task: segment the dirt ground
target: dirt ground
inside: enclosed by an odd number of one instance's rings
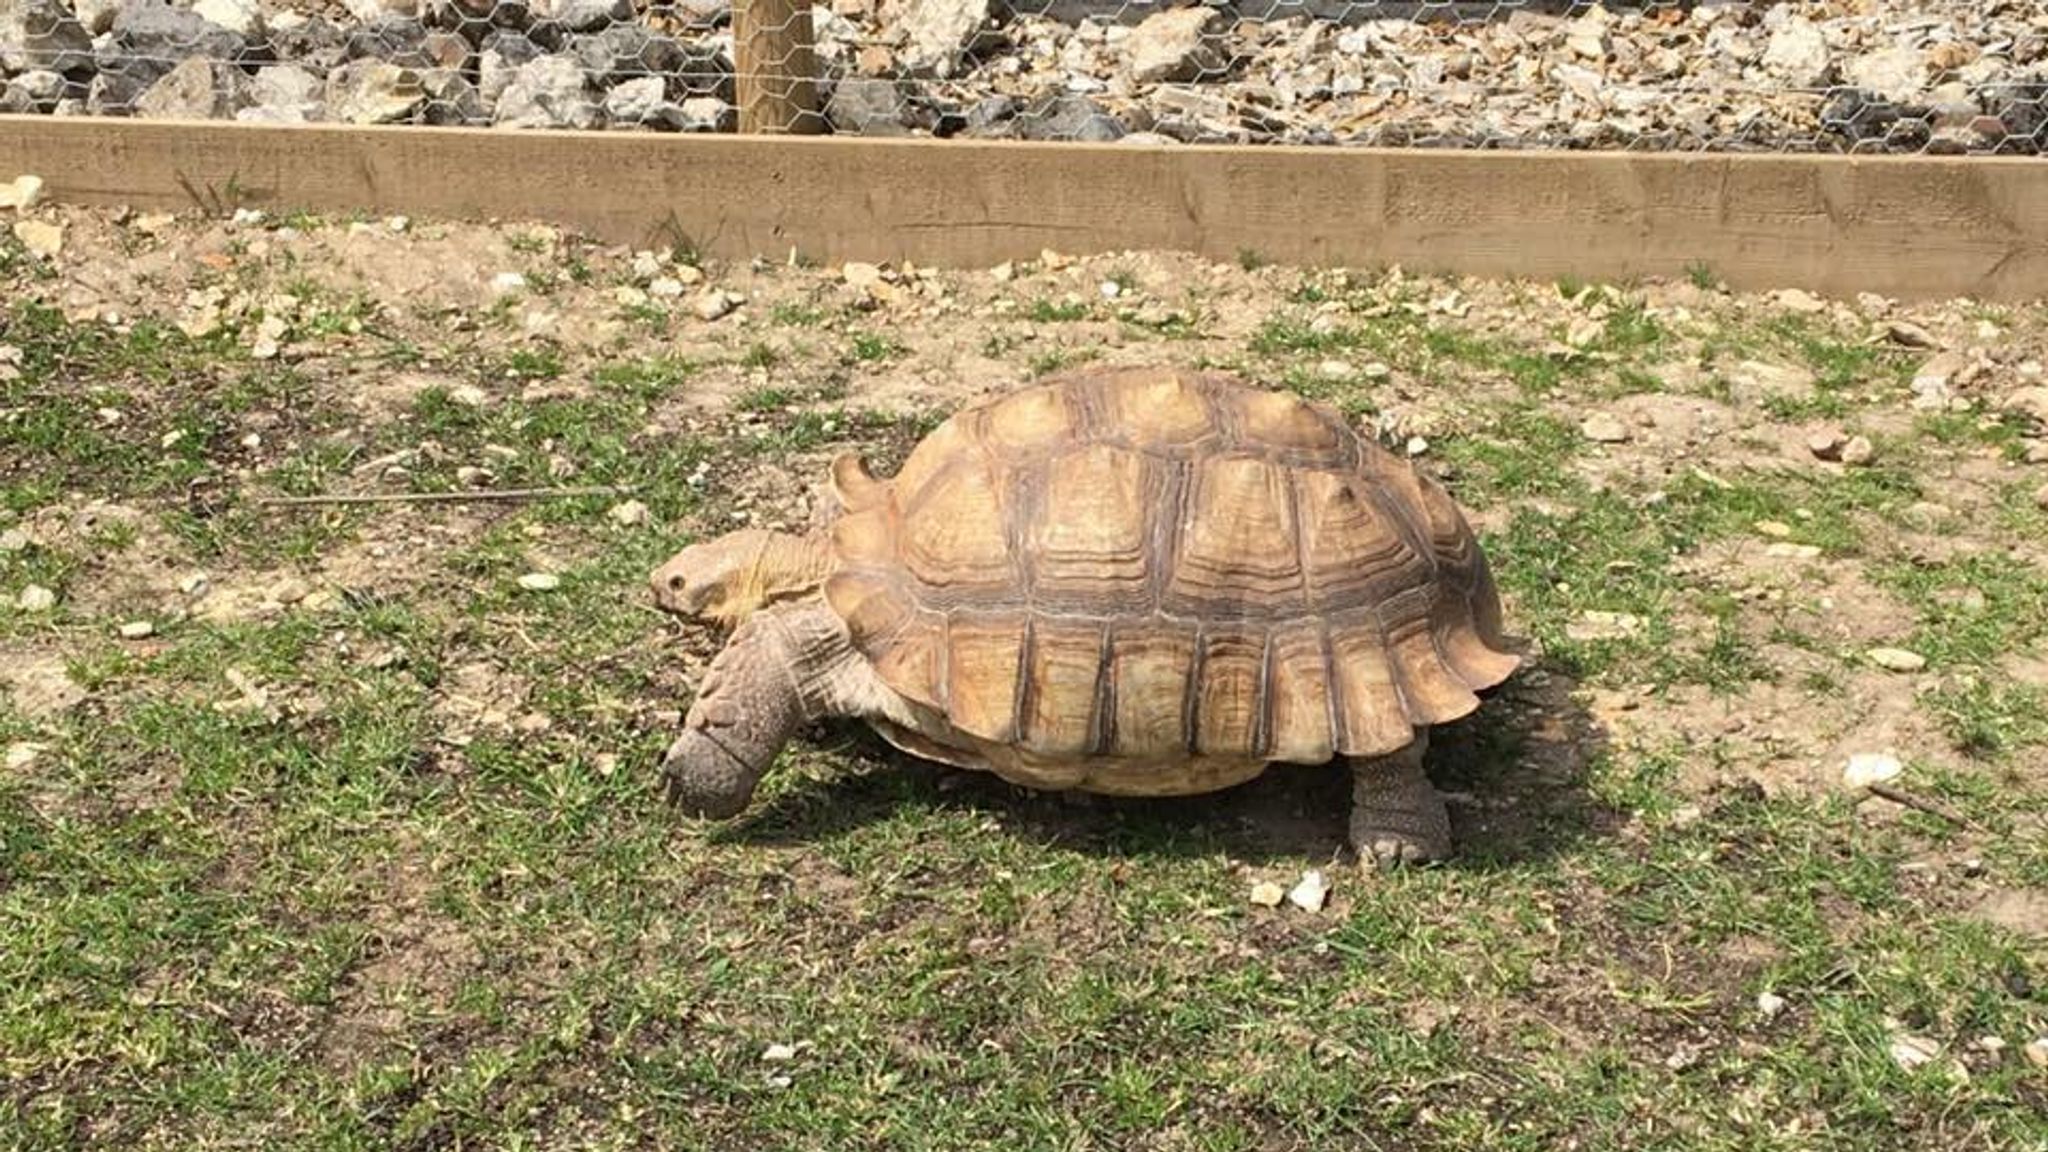
[[[8,301],[0,317],[0,714],[4,972],[0,1118],[44,1145],[216,1146],[260,1135],[281,1146],[625,1145],[1228,1147],[2047,1147],[2048,1012],[2036,988],[2048,918],[2048,309],[1730,294],[1706,267],[1675,284],[1496,283],[1130,253],[974,271],[703,262],[687,251],[623,252],[536,225],[156,215],[39,207],[0,249]],[[946,413],[1059,368],[1088,363],[1218,366],[1331,402],[1445,482],[1478,526],[1530,665],[1432,752],[1465,862],[1380,880],[1351,871],[1334,777],[1288,769],[1219,797],[1156,803],[1036,796],[904,758],[849,726],[810,730],[737,826],[701,827],[663,815],[651,767],[721,636],[654,610],[644,577],[682,543],[742,525],[801,526],[831,457],[855,447],[884,473]],[[1316,910],[1249,899],[1312,868],[1333,886]]]

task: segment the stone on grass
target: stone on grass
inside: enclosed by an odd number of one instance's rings
[[[1843,773],[1844,784],[1852,788],[1864,788],[1894,779],[1902,773],[1904,767],[1895,755],[1879,752],[1854,753],[1849,757]]]
[[[25,587],[17,598],[16,605],[22,612],[37,613],[47,612],[56,606],[57,599],[56,594],[49,588],[39,585],[32,584]]]
[[[1925,668],[1927,662],[1924,656],[1909,650],[1895,647],[1876,647],[1867,651],[1866,656],[1872,663],[1885,670],[1902,673],[1916,672]]]

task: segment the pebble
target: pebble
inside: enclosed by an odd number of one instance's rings
[[[1926,667],[1926,659],[1919,654],[1909,650],[1893,647],[1879,647],[1867,650],[1866,657],[1879,667],[1893,672],[1908,673],[1920,671]]]
[[[30,253],[46,260],[56,258],[62,251],[64,236],[61,226],[38,220],[17,220],[13,227],[13,235]]]
[[[43,745],[25,742],[9,745],[5,751],[4,764],[9,771],[21,771],[33,766],[40,757],[48,749]]]
[[[1931,349],[1939,346],[1936,338],[1923,327],[1904,320],[1894,320],[1887,323],[1886,336],[1892,342],[1904,347],[1920,349]]]
[[[2024,462],[2031,465],[2040,464],[2048,464],[2048,441],[2034,441],[2027,444],[2023,458]]]
[[[1845,465],[1857,466],[1870,463],[1875,458],[1875,449],[1873,444],[1868,438],[1859,435],[1851,437],[1841,446],[1838,458]]]
[[[1249,895],[1251,903],[1265,907],[1278,907],[1286,898],[1286,889],[1273,881],[1259,881],[1252,886]]]
[[[558,588],[561,582],[559,577],[555,574],[543,572],[533,572],[522,575],[518,579],[519,586],[530,591],[548,591]]]
[[[1813,432],[1808,438],[1807,443],[1810,452],[1817,458],[1831,461],[1839,460],[1843,448],[1847,441],[1843,433],[1830,429]]]
[[[614,522],[626,526],[637,526],[647,523],[650,517],[649,509],[645,504],[637,500],[628,500],[616,505],[609,510],[606,516]]]
[[[693,312],[700,319],[707,322],[714,322],[732,313],[741,303],[740,299],[732,293],[716,289],[712,289],[700,295],[693,305]]]
[[[54,591],[44,586],[31,584],[25,587],[16,599],[17,606],[21,611],[33,613],[42,613],[53,609],[58,601]]]
[[[2024,1054],[2027,1060],[2036,1067],[2048,1068],[2048,1035],[2042,1035],[2029,1042],[2024,1049]]]
[[[132,621],[119,625],[118,634],[124,639],[139,639],[146,638],[154,634],[154,625],[148,621]]]
[[[1322,910],[1330,889],[1321,871],[1312,869],[1305,872],[1297,883],[1287,894],[1287,901],[1306,911],[1315,912]]]
[[[1597,610],[1585,611],[1565,626],[1568,638],[1578,641],[1627,638],[1640,633],[1646,624],[1641,617],[1632,614]]]
[[[1786,1002],[1784,998],[1771,992],[1764,992],[1757,995],[1756,1006],[1759,1013],[1766,1021],[1776,1018],[1786,1007]]]
[[[25,174],[16,177],[11,181],[0,185],[0,208],[8,208],[23,211],[33,207],[40,201],[45,182],[40,176]]]
[[[1890,1055],[1901,1068],[1908,1071],[1914,1071],[1930,1063],[1940,1055],[1941,1047],[1938,1042],[1925,1037],[1906,1035],[1893,1037],[1889,1047]]]
[[[765,1048],[760,1057],[762,1061],[773,1063],[784,1063],[794,1060],[798,1054],[796,1047],[783,1043],[772,1043]]]
[[[1903,770],[1901,762],[1890,753],[1853,753],[1849,758],[1843,774],[1844,783],[1853,788],[1864,788],[1874,784],[1886,782],[1899,776]]]
[[[1581,433],[1591,440],[1602,443],[1621,443],[1630,440],[1630,432],[1623,422],[1610,413],[1596,413],[1581,423]]]

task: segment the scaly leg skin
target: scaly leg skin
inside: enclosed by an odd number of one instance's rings
[[[722,820],[736,816],[748,806],[763,775],[803,724],[832,715],[883,716],[908,721],[906,706],[885,688],[853,648],[841,619],[817,598],[770,607],[742,621],[704,674],[682,731],[661,762],[669,802],[686,814]]]
[[[1451,835],[1447,806],[1424,772],[1424,759],[1428,745],[1428,729],[1418,729],[1413,744],[1390,756],[1353,762],[1353,803],[1350,819],[1350,837],[1363,868],[1380,870],[1441,860],[1451,855]]]

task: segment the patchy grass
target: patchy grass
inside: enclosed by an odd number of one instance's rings
[[[365,294],[329,293],[291,355],[259,360],[236,331],[194,341],[168,316],[137,315],[126,330],[60,320],[18,267],[0,341],[23,349],[0,445],[0,525],[21,535],[0,557],[0,746],[0,1127],[10,1148],[993,1147],[1805,1150],[1936,1146],[2001,1152],[2038,1145],[2048,1081],[2022,1050],[2048,1029],[2040,926],[2020,899],[2048,887],[2048,788],[2031,767],[2048,743],[2048,695],[2025,675],[2047,639],[2039,512],[2000,432],[1950,418],[1910,422],[1861,469],[1788,468],[1747,445],[1787,417],[1758,407],[1703,443],[1588,446],[1578,420],[1619,393],[1659,391],[1655,365],[1769,350],[1812,368],[1831,412],[1885,416],[1900,364],[1808,320],[1756,319],[1754,301],[1681,327],[1649,295],[1574,284],[1513,293],[1349,273],[1273,288],[1250,255],[1199,300],[1148,310],[1135,257],[1087,271],[1120,285],[1115,318],[1058,306],[1066,277],[951,283],[975,307],[1037,299],[993,331],[881,305],[842,329],[831,276],[781,268],[745,286],[749,310],[716,328],[679,316],[586,341],[426,323]],[[958,397],[880,389],[986,361],[1017,375],[1138,352],[1076,333],[1139,332],[1145,356],[1240,367],[1358,414],[1425,421],[1432,467],[1472,512],[1533,665],[1432,745],[1432,770],[1453,799],[1460,854],[1442,866],[1369,879],[1348,870],[1342,773],[1285,768],[1222,796],[1146,801],[1039,796],[902,756],[856,725],[809,727],[735,822],[698,825],[661,808],[653,767],[719,638],[653,612],[644,575],[682,542],[742,523],[800,520],[798,492],[844,447],[887,469]],[[1902,692],[1905,809],[1842,788],[1807,740],[1882,692]],[[1888,599],[1929,669],[1907,681],[1868,667],[1840,635],[1797,632],[1794,611],[1852,625],[1881,607],[1840,596],[1845,572]],[[645,519],[607,498],[268,508],[259,494],[457,493],[467,486],[629,488]],[[617,320],[605,255],[572,251],[548,307]],[[1760,573],[1718,558],[1774,520],[1819,554]],[[1290,885],[1311,867],[1335,881],[1323,911],[1253,904],[1256,881]],[[1606,311],[1576,354],[1547,347],[1562,293]],[[1702,732],[1688,689],[1770,736],[1766,753]],[[366,404],[393,347],[433,384]],[[1971,510],[1937,533],[1912,529],[1906,509],[1928,499]],[[12,607],[29,582],[61,593],[48,616]],[[1808,714],[1761,711],[1792,685],[1810,692]],[[92,500],[131,503],[136,516],[77,520]],[[1938,1047],[1917,1069],[1894,1056],[1908,1036]],[[1586,632],[1601,612],[1637,622],[1619,636]]]

